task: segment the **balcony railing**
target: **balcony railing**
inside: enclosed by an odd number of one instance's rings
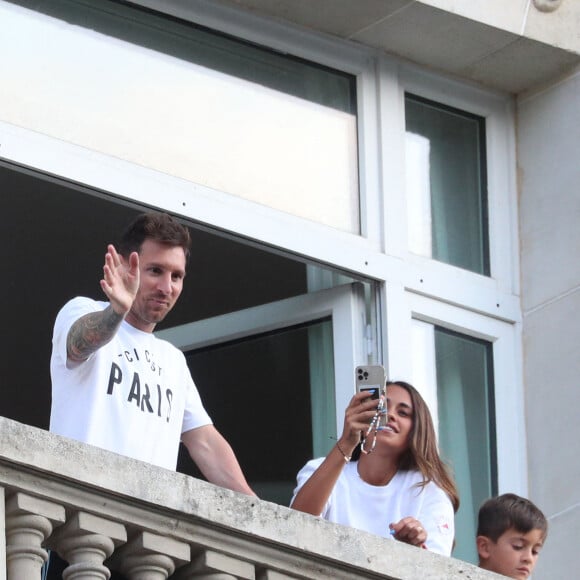
[[[232,492],[191,477],[152,466],[70,440],[0,417],[0,525],[6,531],[0,535],[0,580],[38,580],[49,549],[54,550],[69,564],[62,577],[71,580],[108,580],[111,569],[119,570],[128,580],[241,579],[259,580],[308,579],[442,579],[482,580],[496,577],[466,563],[324,521],[281,506]]]

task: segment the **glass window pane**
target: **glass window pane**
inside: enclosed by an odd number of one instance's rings
[[[22,1],[46,13],[32,12],[12,4],[0,3],[0,19],[5,25],[0,40],[0,52],[19,54],[18,59],[0,60],[0,75],[11,80],[0,93],[0,107],[4,120],[59,139],[348,232],[359,233],[358,158],[355,77],[204,30],[190,24],[116,2],[60,0],[44,3]],[[29,33],[25,39],[20,32],[25,26]]]
[[[435,326],[435,344],[440,448],[444,457],[452,464],[460,494],[461,505],[456,518],[456,540],[455,557],[477,563],[475,540],[478,510],[481,503],[496,492],[496,465],[493,402],[492,344],[455,333]]]
[[[305,325],[186,353],[187,361],[205,406],[218,429],[232,445],[250,484],[261,498],[288,506],[298,470],[314,456],[327,453],[336,437],[333,359],[331,339],[327,356],[322,356],[324,338],[332,335],[332,321],[322,320]],[[181,452],[178,470],[198,475],[196,468],[186,454]],[[318,441],[322,441],[323,449],[316,449]]]
[[[483,118],[422,99],[412,95],[406,95],[406,176],[409,228],[409,244],[412,252],[481,274],[489,275],[485,140],[485,122]]]

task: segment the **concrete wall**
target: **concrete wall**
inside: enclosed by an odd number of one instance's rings
[[[522,99],[518,104],[518,137],[520,186],[521,265],[524,348],[524,377],[526,388],[526,418],[527,422],[530,496],[550,519],[550,533],[534,579],[577,578],[576,542],[580,532],[580,462],[577,445],[580,434],[578,414],[580,405],[580,230],[580,72],[574,74],[545,90]]]
[[[580,51],[580,37],[577,33],[580,16],[579,6],[576,0],[512,0],[508,3],[503,0],[487,0],[483,2],[448,0],[422,0],[422,3],[501,29],[555,46],[574,51]]]

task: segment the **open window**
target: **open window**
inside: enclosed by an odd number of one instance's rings
[[[188,222],[193,243],[184,292],[158,332],[184,350],[203,400],[215,423],[234,448],[244,470],[261,497],[287,505],[297,469],[314,456],[326,454],[336,439],[337,423],[341,429],[344,409],[354,389],[354,365],[366,361],[366,322],[371,285],[296,258]],[[78,294],[104,300],[99,284],[107,244],[115,241],[123,228],[145,205],[129,204],[109,194],[4,163],[0,170],[3,194],[0,203],[3,216],[20,215],[20,220],[7,220],[0,234],[5,246],[19,249],[3,291],[4,302],[13,305],[5,314],[12,336],[4,351],[11,363],[2,374],[6,392],[0,414],[26,423],[47,429],[50,409],[49,364],[52,328],[57,312],[67,300]],[[193,470],[184,458],[180,468],[191,474]],[[20,371],[25,366],[29,369],[25,376]],[[29,348],[33,336],[36,348]]]
[[[219,429],[232,444],[251,484],[260,497],[288,505],[295,482],[295,474],[309,458],[326,455],[334,443],[343,420],[345,406],[353,393],[354,365],[367,360],[363,342],[366,326],[363,284],[353,283],[302,295],[171,328],[157,333],[184,351],[205,404]],[[180,468],[186,472],[192,467],[188,458],[182,453]]]

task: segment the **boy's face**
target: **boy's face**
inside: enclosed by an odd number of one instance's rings
[[[490,539],[484,536],[477,536],[477,544],[480,560],[480,567],[506,576],[518,580],[526,580],[533,571],[543,544],[542,530],[534,529],[525,534],[514,529],[510,528],[503,533],[495,543]]]

